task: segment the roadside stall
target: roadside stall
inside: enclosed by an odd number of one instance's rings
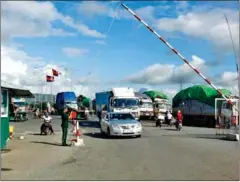
[[[34,95],[28,90],[19,86],[14,85],[10,83],[3,81],[1,81],[1,119],[0,123],[1,129],[1,150],[6,148],[6,142],[9,136],[9,122],[11,113],[10,110],[10,105],[13,97],[27,97],[34,98]]]

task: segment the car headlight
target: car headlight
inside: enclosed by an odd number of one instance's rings
[[[141,128],[142,127],[140,123],[136,125],[137,128]]]

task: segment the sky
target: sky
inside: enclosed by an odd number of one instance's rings
[[[163,43],[122,7],[119,1],[1,1],[1,79],[28,88],[34,93],[54,93],[72,90],[77,94],[82,94],[93,98],[96,92],[106,90],[115,87],[131,87],[137,90],[151,89],[164,92],[171,98],[182,88],[186,88],[193,85],[206,84],[200,77]],[[233,39],[235,49],[239,51],[239,8],[238,1],[205,1],[122,1],[129,7],[175,48],[219,88],[226,88],[237,94],[237,83],[236,60],[234,55],[233,46],[225,17],[227,17]],[[51,75],[52,67],[62,73],[53,83],[46,83],[46,75]]]

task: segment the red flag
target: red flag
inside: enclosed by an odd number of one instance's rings
[[[48,76],[47,74],[46,79],[46,81],[49,82],[54,82],[54,76]]]
[[[57,76],[61,73],[57,71],[58,70],[52,69],[52,72],[53,76]]]

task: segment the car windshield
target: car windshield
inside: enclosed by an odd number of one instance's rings
[[[127,99],[123,98],[125,99],[114,99],[113,102],[113,107],[137,107],[139,104],[139,100],[137,99]]]
[[[153,104],[151,103],[146,102],[148,103],[143,103],[141,106],[141,108],[152,108],[153,106]]]
[[[14,102],[15,105],[19,107],[21,107],[25,106],[25,102]]]
[[[134,120],[134,117],[129,113],[115,113],[110,115],[110,120]]]

